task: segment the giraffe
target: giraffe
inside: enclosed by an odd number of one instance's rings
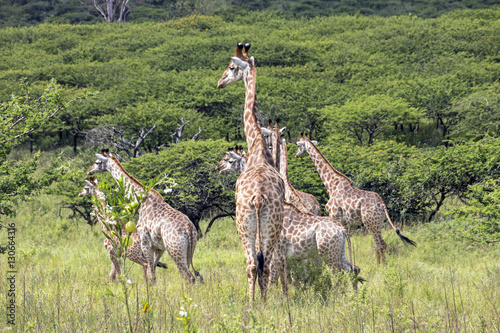
[[[156,282],[155,272],[157,263],[165,251],[169,254],[187,283],[194,283],[195,279],[189,269],[190,265],[196,275],[203,283],[203,278],[194,268],[192,260],[197,240],[197,230],[188,217],[170,206],[157,191],[151,189],[143,202],[139,211],[138,231],[141,241],[141,248],[147,261],[147,273],[148,279],[153,286]],[[144,192],[144,186],[135,178],[129,175],[117,159],[103,150],[100,154],[96,154],[97,159],[88,171],[88,175],[100,172],[110,172],[115,180],[124,179],[128,187],[138,194]]]
[[[280,173],[285,183],[286,192],[285,196],[285,200],[295,205],[300,208],[303,208],[307,211],[315,215],[321,215],[321,207],[319,203],[315,197],[311,194],[295,190],[291,184],[288,177],[288,165],[287,152],[286,141],[284,138],[282,141],[282,151],[280,155]]]
[[[352,264],[352,256],[351,243],[346,230],[340,222],[329,216],[318,216],[303,211],[293,204],[285,201],[283,228],[280,237],[280,241],[281,253],[287,258],[302,258],[306,257],[310,250],[315,249],[320,257],[326,260],[328,266],[334,271],[339,272],[343,270],[348,271],[354,271],[356,278],[353,283],[355,290],[357,286],[357,281],[364,282],[365,280],[359,277],[360,268]],[[271,272],[270,283],[277,282],[277,270],[284,269],[283,262],[279,257],[276,261],[274,257],[271,263]],[[350,260],[347,259],[345,252],[345,240],[347,240],[349,249]]]
[[[142,251],[140,244],[140,238],[136,229],[132,232],[131,236],[133,240],[133,244],[127,248],[127,258],[143,267],[143,274],[146,281],[147,281],[147,261]],[[97,182],[92,176],[90,179],[85,181],[85,185],[84,187],[78,196],[91,196],[95,195],[102,205],[102,207],[106,207],[105,194],[97,188]],[[119,277],[121,273],[120,265],[112,244],[108,238],[104,238],[104,246],[106,249],[112,262],[112,267],[109,276],[109,280],[115,280],[117,276]],[[94,204],[94,209],[99,223],[104,232],[111,237],[110,233],[103,223],[97,206]],[[158,262],[156,266],[158,267],[167,268],[166,264]],[[118,243],[118,238],[114,236],[114,241]],[[126,235],[125,229],[122,235]]]
[[[385,254],[386,244],[382,237],[383,223],[386,217],[391,226],[403,242],[416,246],[415,242],[402,235],[399,230],[393,224],[390,218],[385,204],[381,197],[375,192],[361,190],[355,187],[349,178],[335,169],[331,165],[315,145],[315,143],[305,136],[301,134],[299,141],[297,142],[298,150],[295,157],[300,157],[305,151],[309,154],[329,194],[330,199],[325,207],[330,216],[334,217],[340,221],[345,225],[351,225],[364,224],[367,230],[372,236],[374,240],[376,248],[377,263],[380,264],[380,260],[385,261]]]
[[[236,146],[233,152],[233,148],[228,148],[227,152],[219,163],[214,169],[219,170],[219,173],[222,174],[230,172],[237,172],[241,173],[245,169],[246,161],[246,153],[242,149],[244,148],[241,146]]]
[[[231,83],[243,80],[245,87],[244,127],[248,150],[248,155],[245,168],[238,178],[235,191],[236,203],[236,223],[239,236],[243,246],[246,260],[246,270],[249,287],[249,304],[253,306],[255,287],[255,281],[258,275],[263,306],[266,302],[268,280],[270,272],[270,259],[274,252],[278,249],[277,245],[283,222],[284,183],[279,174],[268,147],[264,144],[261,130],[259,125],[256,104],[256,70],[253,57],[248,57],[248,51],[251,45],[238,43],[235,54],[217,84],[217,88],[224,88]],[[281,269],[280,274],[282,281],[286,281],[285,271]],[[283,293],[287,295],[287,283],[282,283]],[[256,241],[260,251],[256,254]]]
[[[288,164],[287,159],[286,150],[284,154],[280,154],[280,164],[285,165],[285,169],[281,169],[280,172],[285,185],[285,200],[291,202],[305,210],[317,215],[321,215],[321,206],[315,197],[310,194],[296,190],[291,184],[288,177],[287,168]],[[241,172],[244,170],[246,161],[246,156],[241,146],[237,146],[234,151],[231,147],[216,167],[216,168],[221,174],[229,172]],[[282,148],[286,149],[286,144],[284,138]],[[262,128],[263,133],[268,129]],[[284,129],[280,129],[281,134]]]

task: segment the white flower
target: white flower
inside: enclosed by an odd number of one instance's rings
[[[180,316],[185,318],[186,316],[187,318],[188,313],[185,311],[181,311],[183,310],[179,311],[179,314]]]
[[[131,285],[132,283],[133,282],[129,279],[127,279],[126,283]]]
[[[116,225],[116,221],[108,219],[107,219],[104,221],[108,224],[112,225]]]
[[[164,191],[165,194],[167,194],[172,192],[172,188],[165,188]]]

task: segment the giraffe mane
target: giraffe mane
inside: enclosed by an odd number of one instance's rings
[[[352,181],[347,176],[335,169],[322,153],[311,141],[308,137],[304,136],[304,137],[317,152],[327,163],[329,166],[333,171],[333,172],[342,177],[348,181],[349,181],[350,185],[353,185]]]
[[[126,171],[118,160],[118,159],[113,156],[107,156],[112,159],[124,174],[129,177],[132,182],[133,182],[144,189],[144,185],[134,177],[132,176]],[[153,189],[152,189],[148,192],[151,193],[152,193],[160,198],[164,201],[164,200],[160,193]]]

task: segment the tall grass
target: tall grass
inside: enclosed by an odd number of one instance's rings
[[[383,234],[388,245],[387,263],[377,266],[371,237],[362,233],[353,234],[352,239],[356,264],[362,268],[361,275],[368,280],[355,294],[349,283],[334,276],[330,281],[331,288],[318,288],[319,279],[311,285],[302,285],[299,279],[291,286],[289,299],[283,298],[280,286],[271,286],[267,307],[261,307],[258,295],[254,309],[248,307],[245,261],[233,220],[228,218],[217,222],[207,236],[198,243],[194,259],[195,268],[204,276],[205,284],[186,285],[169,257],[165,256],[161,259],[170,267],[166,270],[157,268],[157,285],[149,291],[153,306],[151,320],[155,332],[181,332],[180,310],[187,312],[193,329],[205,332],[310,332],[314,331],[377,332],[441,332],[446,331],[495,332],[500,330],[500,245],[484,247],[455,241],[439,225],[431,224],[405,230],[405,234],[419,243],[416,248],[405,247],[391,230]],[[103,238],[98,228],[69,220],[66,215],[59,216],[58,197],[42,195],[20,206],[15,222],[17,226],[17,260],[20,266],[16,289],[17,319],[13,332],[119,332],[127,330],[127,320],[123,302],[119,297],[120,285],[107,280],[111,263],[102,244]],[[135,284],[131,297],[134,326],[141,331],[142,301],[146,300],[146,287],[140,266],[134,265],[131,272],[131,279]],[[7,271],[5,256],[0,256],[0,275]],[[7,282],[3,277],[0,281],[1,294],[5,293]],[[3,313],[0,318],[0,332],[6,329]],[[193,300],[190,305],[185,300],[183,295]],[[1,296],[2,310],[6,298]]]

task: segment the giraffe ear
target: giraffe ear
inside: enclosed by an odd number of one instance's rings
[[[249,58],[250,63],[251,61],[252,66],[256,67],[255,66],[255,60],[253,56]]]
[[[233,152],[228,152],[227,155],[232,158],[238,160],[242,159],[241,158],[240,156]]]
[[[305,146],[305,142],[299,141],[296,143],[298,145],[296,146],[303,147]]]
[[[315,145],[317,145],[318,142],[316,141],[310,141]]]
[[[96,154],[97,159],[101,160],[99,161],[107,162],[108,160],[109,159],[100,154]]]
[[[286,127],[281,128],[279,131],[281,137],[283,135],[285,130],[286,130]]]
[[[94,187],[94,183],[93,185],[90,181],[86,180],[85,181],[86,185],[90,187]]]
[[[235,65],[243,69],[245,69],[250,65],[247,62],[243,61],[237,57],[231,57],[232,60]]]

